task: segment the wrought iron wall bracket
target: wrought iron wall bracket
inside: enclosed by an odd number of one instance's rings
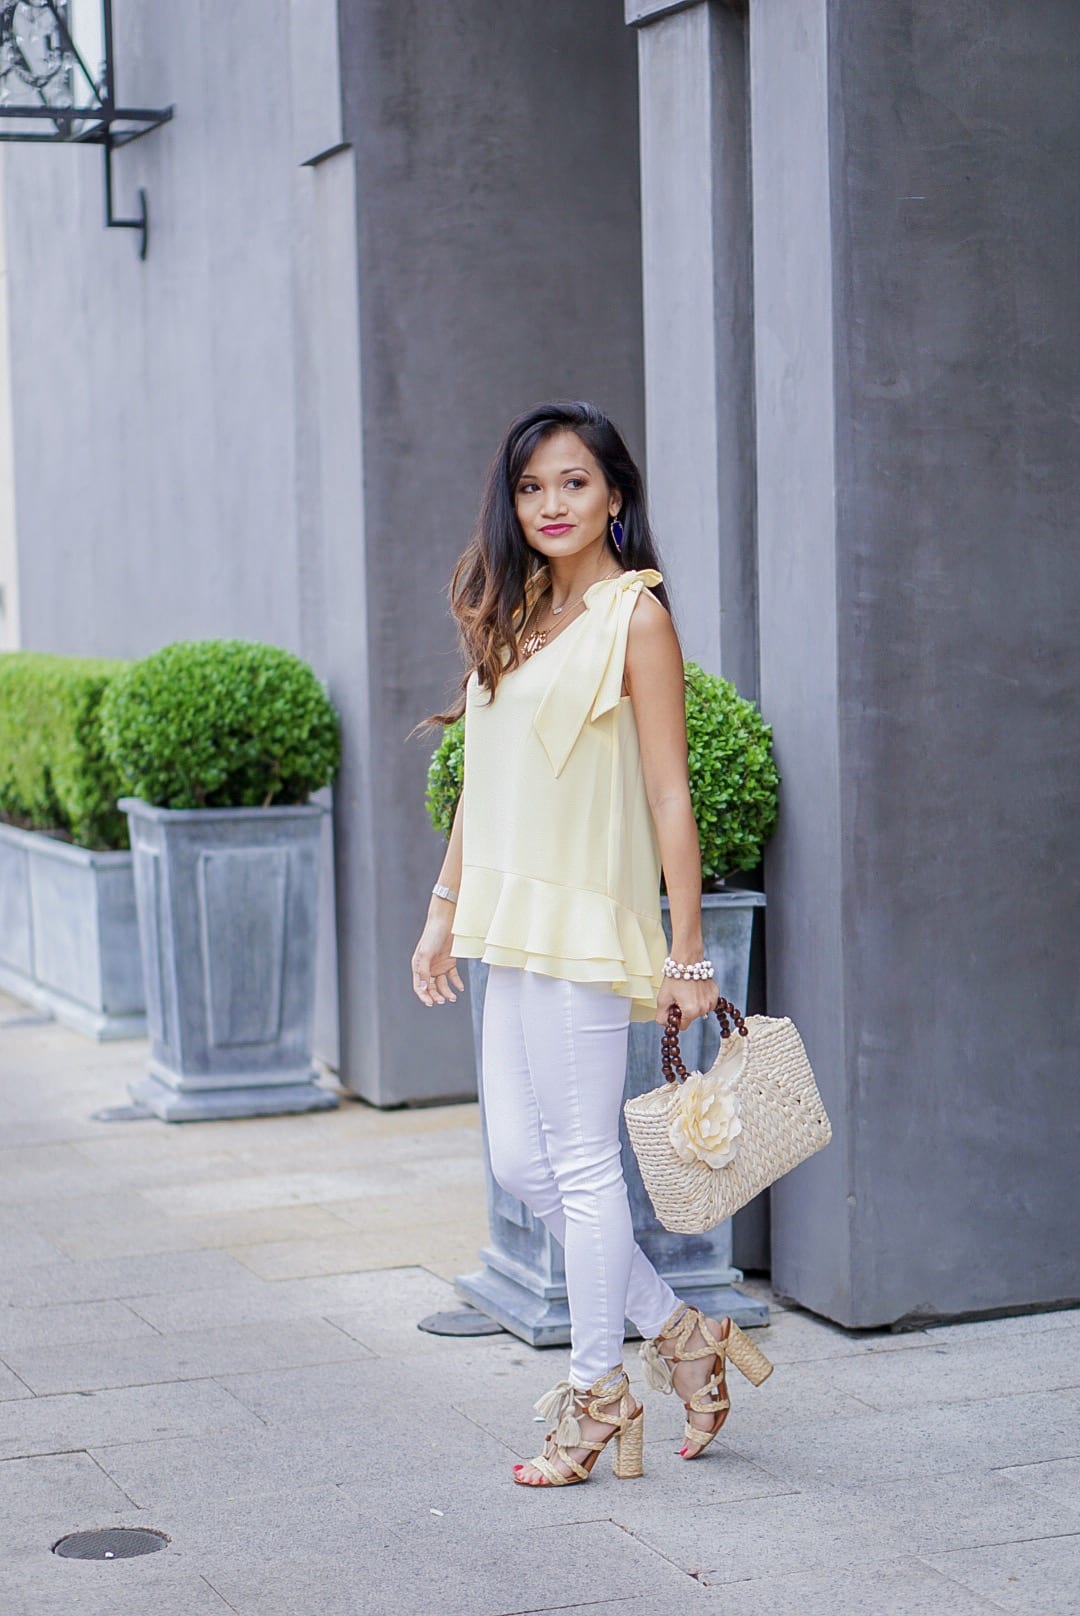
[[[140,231],[139,246],[139,259],[145,261],[148,249],[149,219],[148,215],[147,194],[144,187],[140,187],[138,191],[139,217],[132,219],[124,219],[113,216],[112,207],[112,181],[111,168],[112,144],[107,142],[104,149],[105,157],[106,228],[133,228]]]
[[[118,217],[115,212],[112,161],[114,151],[172,119],[173,109],[120,108],[116,103],[111,0],[101,0],[99,32],[94,40],[102,58],[96,76],[87,65],[87,53],[71,35],[69,0],[0,0],[0,140],[102,145],[104,157],[105,227],[133,229],[139,231],[139,257],[145,261],[148,247],[148,207],[145,189],[139,188],[138,217]]]
[[[146,188],[140,187],[138,191],[139,215],[135,218],[120,218],[115,215],[112,166],[112,158],[114,150],[172,117],[172,107],[156,115],[156,122],[127,134],[127,139],[113,135],[108,126],[102,142],[104,157],[105,221],[106,228],[131,228],[139,231],[139,259],[145,261],[148,249],[149,221]]]

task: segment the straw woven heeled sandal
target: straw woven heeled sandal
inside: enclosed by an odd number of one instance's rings
[[[528,1481],[516,1473],[526,1467],[515,1466],[514,1482],[527,1486],[567,1485],[589,1480],[598,1453],[614,1438],[613,1469],[617,1479],[631,1479],[643,1475],[643,1432],[644,1408],[640,1405],[632,1413],[629,1381],[621,1364],[599,1378],[586,1390],[577,1389],[568,1381],[561,1381],[534,1404],[536,1411],[555,1426],[547,1433],[543,1452],[527,1464],[541,1473],[542,1480]],[[579,1419],[584,1416],[612,1427],[601,1441],[584,1440]],[[589,1450],[588,1458],[580,1463],[574,1456],[575,1450]],[[566,1475],[557,1466],[560,1461],[570,1469]],[[617,1413],[610,1405],[617,1403]]]
[[[688,1415],[684,1428],[683,1458],[697,1458],[721,1428],[731,1407],[727,1393],[725,1360],[729,1359],[752,1384],[759,1385],[771,1374],[773,1366],[762,1351],[728,1317],[722,1321],[719,1339],[713,1332],[706,1317],[698,1309],[683,1303],[673,1312],[656,1337],[643,1344],[641,1355],[647,1385],[666,1393],[674,1390],[674,1372],[680,1363],[712,1358],[712,1369],[708,1379],[683,1403]],[[716,1417],[711,1430],[698,1429],[688,1418],[693,1413]],[[698,1331],[704,1345],[692,1351],[688,1345]],[[666,1353],[660,1349],[670,1341],[675,1347]]]

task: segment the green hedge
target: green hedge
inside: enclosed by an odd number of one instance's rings
[[[732,683],[706,672],[696,663],[688,660],[684,666],[690,792],[701,845],[703,889],[707,889],[734,872],[755,868],[777,823],[779,776],[772,755],[772,732],[754,703],[740,696]],[[426,807],[432,824],[448,839],[461,790],[464,766],[463,719],[447,727],[432,756],[427,775]]]
[[[772,731],[753,702],[739,695],[733,683],[706,672],[690,660],[685,665],[687,737],[691,796],[701,844],[703,880],[719,880],[738,871],[754,869],[760,862],[763,848],[777,826],[779,776],[772,754]]]
[[[177,641],[130,665],[112,682],[101,704],[103,742],[128,794],[167,809],[286,805],[304,803],[312,792],[331,782],[340,762],[340,727],[337,713],[310,666],[291,652],[265,643],[236,639]]]
[[[100,705],[111,681],[128,665],[121,661],[28,651],[0,652],[0,815],[5,821],[27,829],[51,833],[96,851],[128,847],[126,816],[114,806],[122,786],[116,767],[104,749],[99,720]]]

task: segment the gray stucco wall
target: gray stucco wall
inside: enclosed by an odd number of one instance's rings
[[[9,356],[10,324],[8,316],[8,278],[5,227],[3,155],[0,151],[0,651],[17,649],[20,642],[18,599],[18,561],[15,532],[14,457],[12,426],[11,368]]]
[[[811,1307],[850,1324],[1046,1303],[1080,1294],[1073,1143],[1077,1134],[1076,845],[1077,520],[1080,473],[1072,422],[1080,345],[1076,316],[1080,110],[1075,93],[1076,7],[1064,0],[995,11],[916,0],[785,0],[752,8],[762,680],[764,711],[775,724],[788,810],[768,857],[770,1005],[803,1027],[836,1127],[835,1144],[774,1190],[774,1284]]]
[[[291,136],[287,117],[260,116],[251,102],[289,107],[289,55],[270,42],[289,30],[285,0],[244,0],[224,8],[125,6],[117,16],[119,91],[144,106],[176,104],[176,120],[115,157],[117,209],[130,212],[141,184],[149,193],[151,231],[148,261],[138,262],[133,232],[104,230],[102,162],[94,148],[14,146],[6,152],[16,483],[23,644],[78,653],[140,654],[169,637],[246,631],[293,646],[297,642],[294,411],[290,286]],[[234,64],[246,58],[251,66],[239,95]]]
[[[131,215],[140,185],[149,191],[150,255],[140,263],[135,232],[104,230],[102,158],[96,148],[11,146],[4,151],[14,449],[14,498],[20,643],[27,648],[134,657],[179,638],[236,635],[281,644],[309,658],[338,699],[336,671],[325,651],[323,555],[309,523],[319,495],[307,428],[319,405],[318,330],[335,329],[338,351],[347,343],[356,285],[324,273],[310,245],[337,206],[351,224],[351,184],[340,198],[318,168],[300,167],[341,137],[335,0],[245,0],[212,9],[129,0],[115,11],[117,87],[122,103],[175,107],[174,121],[117,154],[113,165],[117,212]],[[318,1054],[332,1063],[338,1059],[329,829],[326,834],[319,982]],[[311,286],[324,300],[313,316]]]
[[[370,667],[370,751],[347,764],[341,789],[367,797],[365,866],[340,884],[343,992],[349,1000],[343,1067],[362,1074],[363,1093],[381,1101],[471,1090],[474,1078],[466,1002],[424,1011],[412,993],[409,966],[445,846],[429,825],[423,803],[427,763],[436,737],[405,739],[416,721],[448,700],[460,671],[445,595],[454,563],[470,534],[486,468],[510,416],[544,397],[593,397],[622,424],[635,451],[642,452],[640,264],[636,80],[633,39],[623,27],[621,0],[517,0],[375,0],[341,6],[345,133],[356,149],[360,342],[363,407],[363,512]],[[353,543],[346,529],[329,536],[338,549]]]
[[[120,99],[176,107],[174,122],[116,156],[117,206],[125,212],[145,184],[152,218],[148,262],[138,262],[132,233],[103,230],[101,156],[86,149],[12,147],[5,167],[15,433],[16,551],[22,645],[136,657],[171,639],[235,634],[290,646],[312,661],[344,717],[344,765],[334,791],[334,861],[326,832],[317,1050],[355,1091],[381,1103],[473,1092],[475,1077],[466,1006],[426,1017],[411,992],[409,962],[443,850],[422,805],[430,741],[405,739],[418,718],[445,702],[458,664],[444,590],[468,535],[487,462],[508,416],[546,394],[594,396],[613,412],[640,453],[642,428],[636,73],[620,3],[445,4],[430,0],[334,0],[244,0],[214,11],[131,0],[116,12]]]

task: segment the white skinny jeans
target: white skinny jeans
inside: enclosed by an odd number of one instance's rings
[[[644,1338],[656,1335],[679,1301],[635,1241],[620,1152],[619,1126],[626,1071],[630,1000],[614,992],[609,983],[581,983],[509,966],[490,964],[483,1015],[481,1078],[491,1166],[496,1181],[531,1210],[563,1246],[571,1326],[570,1381],[583,1390],[622,1361],[625,1318],[629,1317]]]

